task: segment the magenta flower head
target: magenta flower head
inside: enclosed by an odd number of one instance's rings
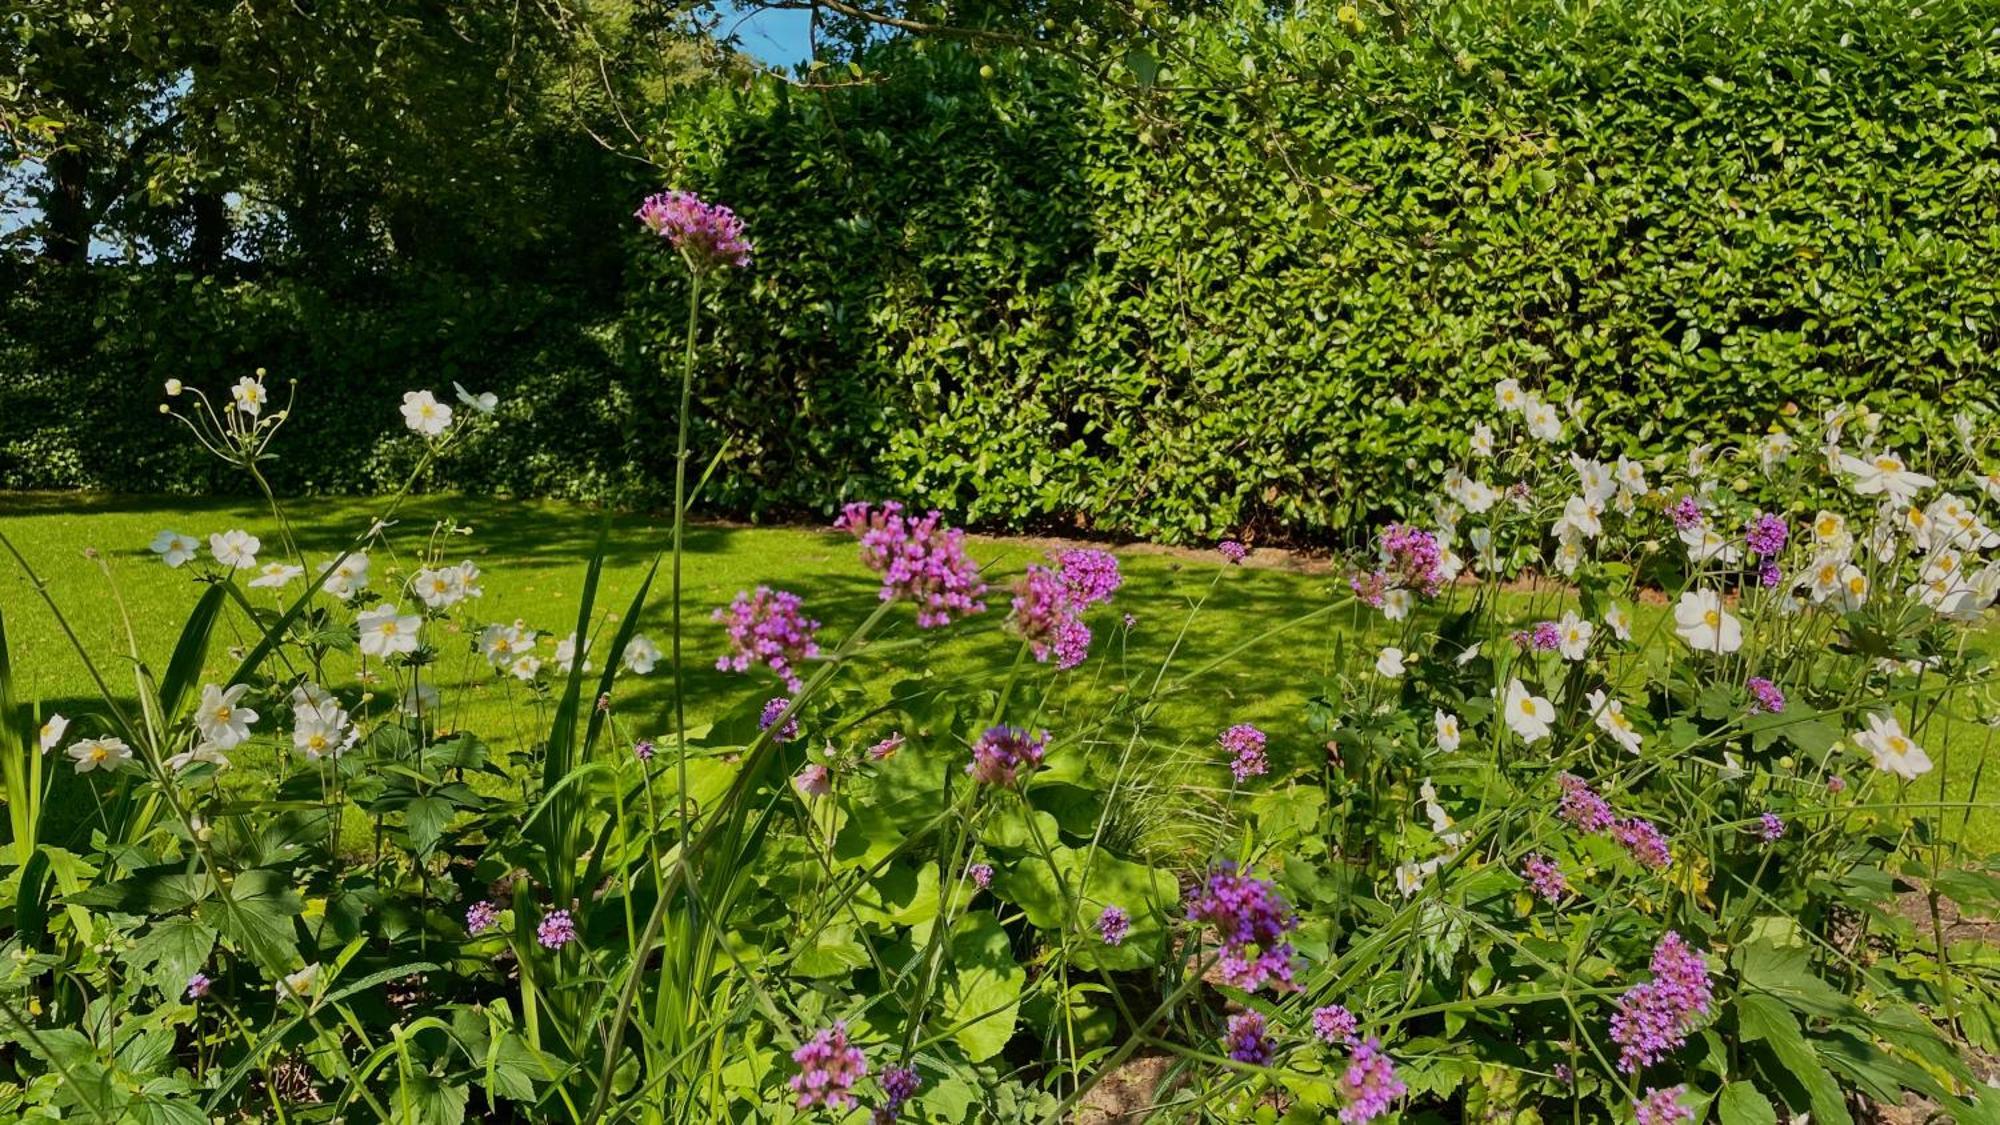
[[[851,1110],[856,1104],[851,1091],[856,1082],[868,1073],[868,1064],[862,1051],[850,1043],[845,1022],[835,1022],[831,1027],[821,1030],[792,1053],[792,1059],[800,1068],[800,1073],[790,1079],[790,1086],[797,1096],[797,1108],[806,1109],[818,1106],[841,1110]]]
[[[1113,946],[1119,946],[1130,932],[1130,918],[1123,909],[1115,905],[1109,905],[1104,908],[1097,921],[1097,927],[1104,943]]]
[[[1693,1111],[1683,1106],[1680,1100],[1686,1089],[1683,1084],[1663,1089],[1649,1088],[1644,1095],[1633,1103],[1635,1115],[1635,1125],[1691,1125],[1696,1120]]]
[[[1593,834],[1612,828],[1615,818],[1607,801],[1581,778],[1569,773],[1562,773],[1557,776],[1563,792],[1558,805],[1558,815],[1580,831]]]
[[[759,716],[759,730],[770,730],[782,715],[792,706],[792,700],[786,697],[780,696],[767,701]],[[795,740],[800,732],[796,716],[785,721],[784,725],[772,733],[773,742],[783,744]]]
[[[794,779],[794,785],[803,798],[815,798],[827,796],[832,790],[832,775],[829,767],[821,763],[809,763],[801,769]]]
[[[1268,769],[1268,761],[1266,753],[1267,735],[1252,724],[1235,724],[1222,732],[1218,739],[1219,745],[1233,757],[1229,767],[1237,780],[1242,781],[1253,775],[1264,775]]]
[[[744,223],[729,208],[706,203],[693,193],[681,191],[667,191],[647,197],[634,215],[641,223],[680,252],[692,270],[701,273],[725,267],[741,268],[749,266],[752,247],[745,237]]]
[[[1068,591],[1071,601],[1081,609],[1109,602],[1123,581],[1117,558],[1108,552],[1088,549],[1064,550],[1052,557]]]
[[[1249,1010],[1229,1017],[1225,1041],[1229,1057],[1239,1063],[1258,1066],[1269,1066],[1273,1057],[1273,1049],[1268,1037],[1265,1017],[1257,1011]]]
[[[190,977],[185,990],[188,999],[199,999],[207,995],[213,982],[203,973],[197,972]]]
[[[1763,560],[1773,559],[1782,552],[1789,538],[1789,528],[1783,517],[1772,513],[1760,513],[1746,525],[1745,542],[1753,554]]]
[[[1760,815],[1757,832],[1765,842],[1775,842],[1784,836],[1786,829],[1785,822],[1774,812],[1766,811]]]
[[[1669,505],[1667,512],[1678,530],[1685,531],[1700,527],[1705,523],[1705,518],[1699,501],[1692,495],[1683,495]]]
[[[947,625],[951,620],[983,611],[986,586],[975,563],[964,553],[963,530],[940,527],[941,515],[935,509],[920,519],[906,518],[902,504],[891,501],[878,506],[862,503],[847,504],[834,528],[852,533],[860,540],[863,564],[882,576],[881,601],[907,600],[917,604],[917,623],[922,629]]]
[[[499,911],[495,904],[485,899],[472,904],[467,910],[465,922],[469,936],[478,936],[494,926],[497,920]]]
[[[1783,693],[1771,680],[1761,677],[1749,677],[1746,686],[1752,700],[1749,709],[1751,714],[1766,712],[1775,714],[1783,712],[1786,705],[1786,699]]]
[[[1313,1010],[1312,1023],[1315,1035],[1324,1042],[1335,1046],[1350,1045],[1356,1043],[1357,1020],[1350,1010],[1340,1005],[1328,1005]]]
[[[894,756],[905,744],[905,736],[899,732],[894,732],[887,737],[870,746],[866,752],[866,757],[871,761],[885,761]]]
[[[1222,950],[1218,965],[1226,984],[1254,992],[1267,982],[1280,991],[1293,987],[1293,949],[1285,936],[1299,925],[1298,918],[1273,883],[1238,873],[1233,862],[1216,865],[1187,908],[1188,920],[1211,927]]]
[[[980,783],[1004,787],[1014,787],[1025,773],[1030,772],[1042,761],[1046,749],[1047,733],[1033,734],[1024,729],[1008,726],[996,726],[986,731],[972,746],[972,760],[967,767],[967,773]]]
[[[1348,1125],[1360,1125],[1388,1113],[1394,1102],[1406,1093],[1407,1087],[1397,1076],[1393,1063],[1383,1051],[1379,1040],[1371,1038],[1354,1047],[1338,1086],[1346,1103],[1338,1114],[1339,1120]]]
[[[1569,892],[1569,886],[1559,867],[1553,862],[1538,854],[1531,854],[1523,860],[1523,874],[1536,894],[1550,904],[1558,904]]]
[[[967,872],[975,885],[983,890],[990,886],[994,873],[994,869],[990,864],[982,863],[974,863],[968,867]]]
[[[884,1103],[871,1113],[871,1125],[888,1125],[895,1120],[902,1106],[917,1093],[921,1085],[921,1076],[913,1066],[890,1066],[883,1072],[880,1082],[884,1096]]]
[[[1687,945],[1677,933],[1669,932],[1657,943],[1651,960],[1652,980],[1636,985],[1619,998],[1610,1023],[1611,1039],[1621,1047],[1618,1069],[1629,1074],[1644,1066],[1657,1063],[1684,1043],[1701,1018],[1709,1014],[1712,1006],[1712,984],[1704,956]]]
[[[1442,554],[1438,541],[1431,533],[1398,523],[1389,525],[1380,535],[1380,549],[1384,570],[1399,588],[1415,591],[1427,597],[1436,595],[1443,585]]]
[[[720,671],[744,672],[754,665],[765,665],[785,682],[788,690],[795,694],[804,689],[796,665],[820,654],[814,637],[820,623],[802,613],[802,600],[795,594],[759,586],[754,593],[739,593],[731,604],[714,612],[713,619],[725,624],[729,649],[715,664]]]
[[[1217,544],[1217,551],[1227,563],[1234,564],[1241,563],[1250,551],[1243,543],[1233,539],[1226,539]]]
[[[537,940],[543,947],[553,950],[559,949],[573,941],[577,936],[577,928],[571,913],[566,910],[556,910],[545,916],[537,926]]]
[[[1654,871],[1664,870],[1671,865],[1672,857],[1669,844],[1657,827],[1643,818],[1628,818],[1611,825],[1610,834],[1641,866]]]

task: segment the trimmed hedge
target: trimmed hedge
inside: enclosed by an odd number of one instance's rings
[[[743,212],[758,246],[757,264],[716,293],[704,359],[703,415],[733,434],[733,455],[705,502],[748,515],[824,515],[847,497],[897,495],[991,527],[1061,527],[1189,541],[1238,532],[1322,542],[1423,502],[1498,378],[1512,376],[1566,398],[1629,453],[1766,426],[1791,406],[1865,399],[1913,427],[2000,395],[2000,9],[1972,3],[1743,5],[1616,0],[1565,14],[1546,4],[1481,1],[1435,10],[1405,37],[1371,25],[1289,24],[1271,39],[1323,66],[1328,83],[1268,87],[1258,97],[1178,95],[1162,120],[1039,59],[892,42],[868,60],[880,83],[805,93],[774,83],[711,96],[678,118],[689,183]],[[670,258],[634,233],[623,304],[566,292],[503,294],[478,311],[393,298],[360,315],[267,283],[219,297],[205,320],[240,366],[294,356],[308,387],[361,366],[380,401],[467,370],[513,399],[506,445],[453,470],[459,486],[653,500],[670,468],[655,437],[672,423],[663,366],[679,349],[680,297]],[[314,468],[284,478],[297,487],[346,488],[385,480],[394,447],[377,447],[389,404],[311,434]],[[23,439],[21,410],[0,400],[0,475],[7,484],[129,483],[81,462],[46,427]],[[159,366],[98,346],[91,386],[138,381],[149,412]],[[404,343],[329,370],[322,357],[370,334]],[[163,479],[155,441],[132,443],[149,480]]]

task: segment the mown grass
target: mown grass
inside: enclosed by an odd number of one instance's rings
[[[1112,610],[1095,615],[1097,662],[1069,691],[1110,692],[1170,661],[1181,672],[1243,649],[1162,708],[1155,740],[1201,751],[1226,724],[1251,721],[1271,732],[1276,764],[1303,763],[1321,753],[1302,716],[1306,699],[1328,688],[1342,648],[1352,663],[1357,620],[1342,612],[1278,630],[1345,591],[1339,577],[1259,560],[1224,572],[1211,554],[1118,548],[1126,581]],[[239,526],[263,538],[265,558],[277,558],[282,537],[267,508],[250,501],[125,496],[15,495],[0,497],[0,527],[40,575],[116,691],[127,689],[121,602],[145,658],[160,668],[200,590],[187,571],[165,568],[146,547],[163,528],[198,536]],[[485,594],[471,610],[479,621],[525,621],[548,635],[541,656],[553,658],[553,639],[573,629],[586,563],[596,546],[601,514],[572,504],[424,496],[406,504],[374,560],[373,592],[395,590],[419,564],[416,557],[441,521],[471,529],[448,539],[447,558],[474,558],[484,573]],[[685,567],[690,722],[703,723],[779,691],[773,678],[715,672],[725,633],[708,615],[740,591],[763,584],[797,591],[830,640],[843,635],[874,607],[877,583],[858,563],[852,538],[818,530],[703,525],[689,531]],[[6,559],[0,594],[19,698],[71,715],[101,709],[81,660],[16,565]],[[543,724],[528,693],[475,657],[471,636],[432,638],[442,657],[426,674],[444,697],[447,722],[505,748],[529,744]],[[654,515],[611,514],[599,614],[623,610],[657,554],[669,546],[670,523]],[[379,501],[335,498],[294,501],[287,511],[306,558],[317,563],[341,550],[381,510]],[[931,651],[930,673],[954,678],[1003,676],[1016,648],[996,634],[1006,597],[996,591],[992,611]],[[621,728],[630,736],[656,735],[671,728],[671,681],[664,663],[652,677],[623,680],[617,702]],[[1987,730],[1959,725],[1949,757],[1948,799],[1968,800],[1986,747]],[[996,575],[1011,576],[1048,546],[1036,541],[973,537],[972,554]],[[1945,822],[1981,848],[2000,840],[2000,813],[1985,808]],[[230,613],[216,636],[215,666],[256,639],[242,613]],[[664,568],[640,626],[666,647],[669,607]],[[1526,620],[1556,612],[1557,597],[1519,593],[1502,607]],[[1638,634],[1671,640],[1671,633],[1650,628],[1660,610],[1640,606]],[[238,756],[239,769],[283,768],[271,754]],[[248,591],[256,600],[278,604],[271,591]],[[1137,618],[1128,634],[1118,622],[1121,612]]]

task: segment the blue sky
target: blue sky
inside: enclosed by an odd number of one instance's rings
[[[809,45],[810,11],[800,10],[759,8],[753,5],[741,5],[724,0],[716,5],[723,18],[718,31],[726,35],[732,31],[738,36],[743,50],[764,62],[779,66],[791,66],[807,61],[810,55]]]

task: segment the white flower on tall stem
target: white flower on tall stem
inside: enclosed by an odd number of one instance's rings
[[[210,536],[210,549],[217,562],[226,567],[239,570],[253,568],[256,564],[256,556],[261,547],[261,542],[257,537],[239,529],[231,530]]]
[[[1883,495],[1902,502],[1913,500],[1922,490],[1936,484],[1934,478],[1910,470],[1901,456],[1892,451],[1881,451],[1861,457],[1841,453],[1837,458],[1838,469],[1850,478],[1849,487],[1858,495]]]
[[[1458,717],[1441,709],[1434,711],[1434,727],[1436,744],[1439,750],[1446,753],[1455,752],[1461,745],[1462,736]]]
[[[75,772],[80,774],[100,770],[115,770],[131,760],[133,755],[129,746],[115,735],[101,738],[83,739],[71,745],[65,752],[73,761]]]
[[[648,675],[652,673],[661,657],[661,652],[655,643],[644,634],[636,634],[629,640],[622,653],[622,662],[627,671],[637,675]]]
[[[509,673],[517,679],[525,682],[534,680],[540,669],[542,663],[540,659],[530,654],[524,654],[514,658],[507,666]]]
[[[230,769],[232,765],[223,748],[211,742],[204,741],[187,750],[169,757],[165,764],[169,771],[177,773],[197,763],[214,765],[218,771]]]
[[[1675,631],[1692,649],[1720,654],[1732,653],[1742,646],[1742,631],[1740,622],[1725,610],[1719,593],[1708,588],[1683,592],[1675,609]]]
[[[268,400],[268,394],[261,380],[249,377],[243,377],[232,387],[231,392],[236,409],[253,418],[258,417]]]
[[[422,619],[416,615],[403,615],[396,606],[384,602],[372,610],[364,610],[356,618],[361,651],[366,655],[381,657],[414,652],[417,648],[418,634]]]
[[[45,755],[57,746],[69,727],[71,721],[60,713],[52,713],[39,729],[38,735],[39,749]]]
[[[350,553],[336,564],[330,564],[321,581],[321,587],[324,592],[342,601],[347,601],[366,589],[369,583],[370,560],[364,552],[355,551]]]
[[[150,550],[161,558],[164,563],[171,568],[178,568],[196,557],[199,547],[198,539],[168,530],[163,530],[156,535],[150,545]]]
[[[1897,718],[1891,714],[1877,713],[1868,717],[1866,729],[1851,734],[1852,741],[1870,754],[1877,769],[1894,774],[1911,781],[1932,769],[1932,763],[1923,749],[1916,745],[1904,732]]]
[[[1683,529],[1678,535],[1688,549],[1690,561],[1699,564],[1715,561],[1725,564],[1733,564],[1741,560],[1741,550],[1730,540],[1721,535],[1705,524]]]
[[[411,590],[427,607],[436,610],[449,608],[464,598],[463,576],[459,567],[422,568],[412,577]]]
[[[1808,590],[1808,596],[1813,603],[1820,604],[1839,595],[1842,589],[1842,577],[1844,569],[1848,567],[1848,557],[1844,552],[1836,553],[1823,553],[1817,556],[1799,576],[1795,584]]]
[[[1646,496],[1650,490],[1643,464],[1621,455],[1617,460],[1614,471],[1621,493],[1634,497]]]
[[[1494,393],[1496,404],[1504,412],[1522,414],[1532,400],[1531,396],[1521,388],[1518,380],[1509,378],[1500,380],[1495,386]]]
[[[295,750],[309,761],[338,757],[355,743],[359,734],[350,727],[348,713],[330,702],[318,707],[294,707],[293,745]]]
[[[1390,646],[1382,649],[1378,654],[1375,664],[1375,672],[1386,678],[1398,678],[1405,674],[1405,655],[1400,648]]]
[[[1582,539],[1572,532],[1565,531],[1559,538],[1553,563],[1558,572],[1565,576],[1573,576],[1586,558]]]
[[[483,588],[480,584],[481,572],[478,566],[471,560],[464,560],[457,566],[459,586],[465,598],[483,598]]]
[[[1586,538],[1596,538],[1602,533],[1601,514],[1601,505],[1586,495],[1579,495],[1568,498],[1555,530],[1558,536],[1570,533]]]
[[[572,633],[557,643],[555,651],[555,660],[560,670],[565,673],[571,672],[577,653],[576,635]],[[588,672],[594,669],[588,658],[588,649],[586,644],[583,671]]]
[[[1529,404],[1524,415],[1529,434],[1539,440],[1546,442],[1554,442],[1560,439],[1562,431],[1561,417],[1553,405],[1537,400]]]
[[[516,657],[532,651],[538,640],[538,634],[518,618],[512,625],[489,624],[480,634],[480,646],[482,654],[495,668],[507,668]]]
[[[1408,617],[1413,605],[1414,597],[1410,590],[1400,588],[1386,591],[1383,595],[1380,609],[1385,619],[1391,621],[1399,621]]]
[[[231,749],[249,738],[249,729],[259,718],[258,712],[241,705],[242,698],[248,690],[248,685],[239,683],[225,687],[214,684],[203,685],[201,702],[195,713],[195,725],[204,742],[223,750]]]
[[[1491,426],[1484,423],[1476,423],[1473,428],[1470,440],[1470,451],[1473,456],[1484,458],[1491,458],[1495,452],[1495,437]]]
[[[1595,725],[1631,754],[1637,755],[1641,749],[1641,737],[1632,722],[1624,715],[1622,702],[1609,696],[1601,689],[1587,693],[1586,701]]]
[[[1811,525],[1811,532],[1814,542],[1824,550],[1846,554],[1851,547],[1852,538],[1847,529],[1847,521],[1843,515],[1822,509],[1815,517]]]
[[[405,694],[399,705],[403,713],[414,716],[427,716],[434,715],[440,706],[441,698],[436,688],[429,684],[421,682],[413,685]]]
[[[311,1002],[318,990],[321,967],[317,962],[305,966],[298,971],[285,975],[275,986],[276,991],[281,1000],[291,999],[306,1003]]]
[[[1525,742],[1533,743],[1549,736],[1556,713],[1552,704],[1545,698],[1533,695],[1518,678],[1509,682],[1503,697],[1504,720],[1510,729]]]
[[[450,406],[439,402],[429,390],[405,392],[400,410],[407,428],[425,437],[435,437],[443,433],[451,424],[453,412]]]
[[[498,400],[496,394],[491,391],[474,394],[455,381],[453,387],[458,401],[482,415],[492,415],[497,407]]]
[[[1609,605],[1604,614],[1604,622],[1615,638],[1622,642],[1632,640],[1631,623],[1629,612],[1622,604],[1613,602]]]
[[[286,586],[303,575],[303,567],[276,562],[270,562],[260,568],[258,576],[247,583],[249,587],[278,589]]]
[[[1557,622],[1559,643],[1558,650],[1564,659],[1572,662],[1584,660],[1594,635],[1594,627],[1589,621],[1581,619],[1572,611],[1566,611]]]
[[[1618,480],[1609,468],[1599,461],[1572,454],[1571,463],[1578,475],[1580,492],[1589,503],[1599,510],[1619,488]]]
[[[1868,602],[1871,588],[1870,582],[1866,575],[1859,567],[1850,564],[1843,567],[1840,574],[1838,596],[1839,608],[1844,612],[1853,612]]]

